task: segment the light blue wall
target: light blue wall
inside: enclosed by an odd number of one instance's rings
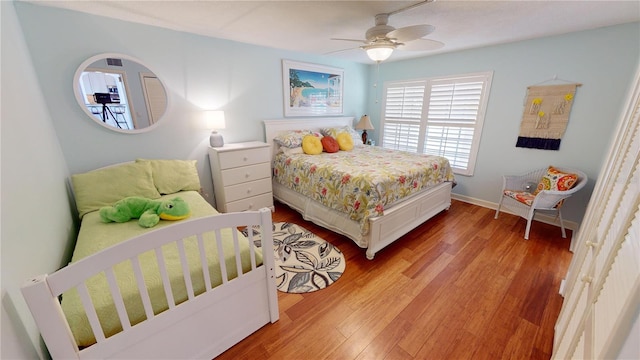
[[[205,128],[201,117],[202,109],[224,109],[228,127],[221,131],[226,142],[264,140],[263,119],[283,118],[282,58],[339,67],[345,69],[345,94],[344,115],[359,117],[365,109],[367,69],[366,65],[211,38],[64,10],[16,2],[17,11],[41,86],[47,93],[46,102],[71,173],[84,172],[101,166],[142,157],[148,158],[197,159],[203,187],[211,202],[213,191],[207,152],[210,129]],[[122,53],[139,59],[159,76],[168,88],[169,108],[161,123],[151,132],[132,135],[125,135],[108,130],[90,120],[74,100],[72,80],[77,67],[90,56],[106,52]]]
[[[377,128],[379,108],[371,91],[377,68],[334,59],[283,51],[204,37],[23,3],[2,2],[2,167],[1,178],[2,264],[2,358],[36,358],[42,354],[37,332],[18,290],[24,280],[32,275],[56,270],[67,259],[75,229],[65,185],[69,174],[140,157],[197,159],[205,192],[213,194],[206,152],[209,129],[204,128],[199,117],[201,109],[219,107],[227,112],[228,126],[223,132],[227,142],[263,139],[262,119],[282,118],[283,114],[281,59],[289,59],[345,68],[345,115],[358,117],[363,113],[370,113]],[[639,26],[635,24],[463,52],[398,62],[383,63],[380,67],[380,90],[382,81],[494,70],[493,85],[475,177],[458,177],[459,185],[453,190],[461,195],[495,203],[502,173],[516,173],[549,163],[579,167],[595,179],[606,152],[638,60]],[[109,131],[90,121],[73,98],[72,80],[76,67],[89,57],[104,52],[123,53],[140,59],[162,78],[169,90],[170,106],[165,121],[152,132],[138,135],[124,135]],[[560,151],[555,152],[514,148],[526,87],[554,76],[582,83]],[[575,202],[568,204],[565,216],[571,220],[581,220],[591,186]]]
[[[0,359],[32,359],[46,354],[46,350],[41,344],[39,334],[20,292],[20,287],[32,276],[49,273],[63,266],[70,255],[71,246],[76,233],[65,180],[69,173],[48,109],[43,104],[44,100],[12,2],[2,1],[0,5],[1,21],[1,91],[2,95],[1,120],[1,214],[1,317],[2,333]]]
[[[502,183],[502,174],[520,174],[552,164],[558,166],[574,167],[586,172],[590,179],[587,188],[575,195],[563,209],[563,218],[580,223],[594,185],[609,146],[610,139],[619,121],[626,97],[640,58],[640,23],[623,25],[503,45],[396,62],[382,63],[379,70],[378,98],[382,99],[383,83],[390,81],[489,71],[494,71],[493,80],[475,172],[472,177],[457,176],[458,185],[453,189],[454,193],[480,202],[497,203]],[[518,136],[527,86],[550,80],[554,77],[583,84],[577,90],[567,129],[558,151],[516,148],[515,144]],[[376,96],[372,96],[368,107],[375,127],[379,128],[381,100],[377,106],[373,102]],[[376,81],[376,68],[370,69],[370,89]]]

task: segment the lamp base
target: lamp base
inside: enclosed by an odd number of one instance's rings
[[[218,133],[215,131],[213,131],[210,136],[210,143],[211,147],[223,147],[224,145],[224,141],[222,135]]]
[[[367,143],[367,139],[368,135],[366,131],[367,130],[363,130],[362,136],[362,140],[363,144],[366,144]]]

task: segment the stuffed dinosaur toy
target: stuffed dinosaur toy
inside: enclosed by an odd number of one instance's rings
[[[106,223],[111,222],[121,223],[138,217],[138,224],[143,227],[148,228],[155,226],[161,220],[180,220],[189,217],[191,213],[188,204],[182,199],[178,197],[168,200],[154,200],[141,197],[128,197],[118,201],[112,206],[102,207],[99,212],[101,220]]]

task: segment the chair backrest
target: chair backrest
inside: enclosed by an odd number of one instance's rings
[[[563,191],[552,191],[544,190],[539,193],[531,206],[537,209],[546,209],[550,210],[556,208],[561,201],[568,198],[585,186],[588,180],[587,175],[582,171],[570,168],[553,166],[558,170],[565,173],[571,173],[576,174],[578,179],[575,184],[571,189]]]

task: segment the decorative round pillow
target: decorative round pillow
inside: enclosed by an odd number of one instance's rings
[[[334,153],[340,150],[338,142],[333,137],[329,136],[324,136],[321,140],[322,145],[324,150],[328,153]]]
[[[302,148],[305,154],[312,155],[316,155],[322,153],[323,147],[320,138],[313,135],[305,135],[302,140]]]
[[[348,151],[352,150],[354,146],[353,139],[350,134],[346,132],[342,132],[337,135],[336,139],[339,146],[340,150],[347,151]]]

